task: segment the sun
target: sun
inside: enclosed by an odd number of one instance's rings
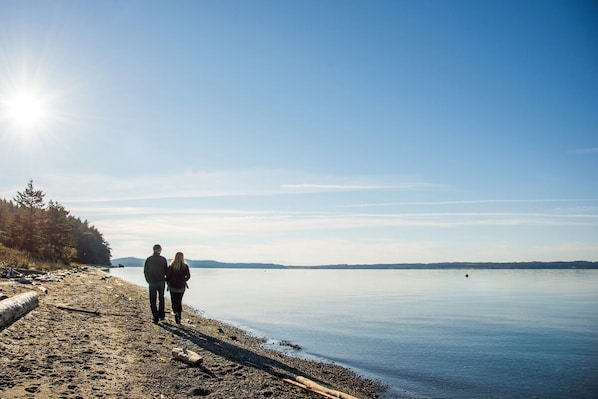
[[[4,102],[4,111],[6,119],[12,123],[17,127],[25,129],[33,129],[41,127],[44,123],[48,116],[48,111],[43,99],[40,95],[31,91],[19,91],[5,101]]]

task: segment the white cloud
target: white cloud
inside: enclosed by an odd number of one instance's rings
[[[313,189],[321,191],[334,190],[332,191],[341,190],[376,190],[397,188],[399,187],[393,186],[360,185],[338,184],[305,184],[285,184],[281,185],[281,188],[298,189]]]
[[[574,150],[573,152],[579,154],[598,154],[598,147],[589,147],[587,148],[583,148]]]
[[[432,206],[455,205],[491,204],[503,204],[546,203],[588,202],[598,202],[598,199],[585,198],[587,199],[494,199],[472,200],[433,201],[392,202],[369,203],[357,204],[351,204],[339,205],[339,207],[350,208],[385,207],[400,206]]]
[[[255,261],[293,264],[301,261],[316,264],[327,262],[339,263],[356,262],[362,258],[370,258],[369,263],[387,259],[393,252],[393,245],[405,245],[404,234],[429,228],[429,238],[417,244],[408,240],[413,250],[422,247],[422,242],[448,239],[456,231],[460,232],[483,229],[556,228],[583,226],[594,229],[598,226],[598,214],[514,213],[482,212],[440,213],[388,213],[380,214],[360,213],[356,214],[348,213],[266,210],[257,211],[236,209],[141,209],[137,212],[119,214],[108,207],[95,215],[94,223],[105,235],[113,247],[115,256],[135,255],[144,254],[153,241],[159,241],[167,246],[184,248],[194,258],[210,258],[226,261]],[[379,252],[365,251],[359,256],[348,257],[349,253],[359,252],[357,248],[372,248],[378,246]],[[388,243],[392,238],[399,236],[403,237],[402,241]],[[336,257],[327,255],[330,251],[336,251]]]
[[[179,174],[123,178],[98,174],[45,175],[39,185],[50,198],[62,203],[73,215],[87,219],[101,231],[112,247],[114,257],[145,256],[155,242],[160,242],[167,253],[181,250],[191,259],[212,259],[231,262],[269,262],[289,264],[428,262],[459,260],[500,260],[500,256],[510,256],[515,252],[510,248],[523,246],[509,237],[513,233],[532,231],[542,234],[546,231],[559,231],[573,227],[590,232],[588,241],[598,228],[598,215],[595,206],[584,206],[597,199],[535,199],[507,200],[499,199],[389,202],[383,199],[396,197],[398,190],[440,188],[445,186],[422,183],[405,183],[399,178],[330,177],[287,171],[246,170],[248,171],[186,172]],[[338,206],[339,202],[350,202],[352,198],[360,198],[369,189],[381,202]],[[290,196],[297,194],[309,195],[316,200],[320,193],[326,193],[327,202],[293,201]],[[220,199],[189,201],[189,198],[207,198],[217,196],[240,197],[228,202]],[[563,203],[567,208],[551,209],[538,206],[542,203]],[[500,234],[507,234],[505,245],[497,247],[493,241]],[[410,212],[389,207],[411,205]],[[575,258],[588,258],[593,253],[586,251]],[[479,207],[467,206],[483,204],[485,211],[475,212]],[[519,204],[531,204],[527,211],[521,210]],[[249,203],[247,196],[263,196]],[[450,211],[452,205],[460,205],[459,212]],[[524,258],[524,250],[519,250],[519,257]],[[429,206],[439,206],[431,213]]]
[[[284,184],[280,188],[309,191],[350,191],[373,190],[406,190],[443,187],[442,185],[425,183],[423,182],[406,182],[391,185],[361,184],[354,184],[348,183],[342,184],[324,184],[312,183]]]
[[[89,202],[130,201],[134,200],[228,196],[283,195],[352,190],[387,190],[391,189],[404,190],[439,188],[444,186],[425,182],[407,181],[400,177],[384,176],[359,176],[355,177],[337,176],[322,176],[287,170],[254,170],[218,171],[188,171],[179,173],[158,175],[145,175],[121,177],[95,173],[63,173],[43,176],[38,180],[43,182],[44,190],[61,203]]]

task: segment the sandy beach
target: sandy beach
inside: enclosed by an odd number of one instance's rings
[[[0,279],[1,294],[9,297],[32,290],[39,294],[39,306],[0,332],[0,398],[182,398],[195,397],[218,398],[319,398],[326,397],[286,381],[304,377],[321,385],[363,399],[377,397],[383,388],[380,383],[357,376],[351,371],[337,365],[297,359],[263,347],[261,338],[248,335],[243,331],[215,320],[205,318],[191,308],[185,307],[182,325],[175,324],[173,315],[168,314],[165,321],[154,325],[150,314],[146,290],[108,275],[98,269],[87,267],[66,272],[53,281],[24,285],[13,279]],[[172,348],[181,348],[198,354],[204,359],[199,365],[189,365],[173,357]]]

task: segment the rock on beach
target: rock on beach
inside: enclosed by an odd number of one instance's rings
[[[33,282],[39,292],[39,306],[0,331],[0,398],[187,398],[191,397],[224,398],[322,398],[317,394],[283,381],[304,377],[330,389],[344,392],[358,398],[375,398],[385,388],[378,382],[359,377],[351,371],[334,364],[314,362],[287,356],[263,346],[264,340],[216,320],[204,318],[193,309],[184,307],[185,320],[182,325],[176,324],[170,314],[164,322],[154,325],[150,314],[146,290],[116,278],[108,278],[104,272],[91,267],[63,273],[59,276]],[[9,297],[31,290],[31,285],[20,284],[13,279],[0,279],[0,292]],[[182,352],[197,354],[202,360],[190,365],[173,357],[173,348],[179,348]],[[38,289],[42,280],[45,291]]]

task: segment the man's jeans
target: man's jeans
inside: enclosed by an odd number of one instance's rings
[[[164,297],[165,287],[165,282],[160,282],[156,283],[149,283],[149,295],[150,305],[154,321],[156,321],[159,319],[164,319],[165,315]],[[158,296],[158,301],[159,303],[157,308],[157,298]]]

